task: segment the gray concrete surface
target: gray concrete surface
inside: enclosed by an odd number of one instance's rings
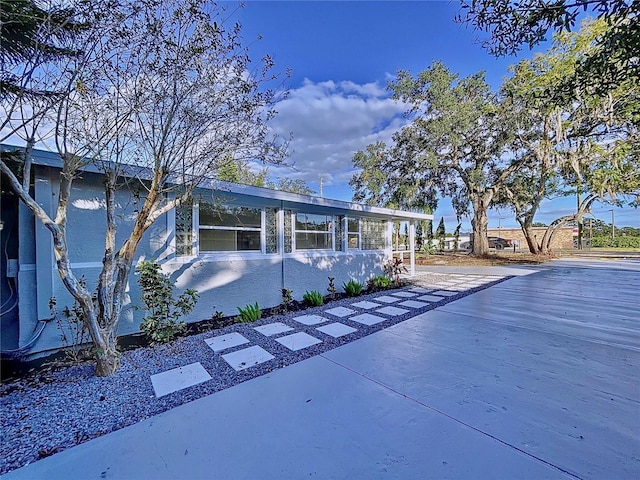
[[[128,479],[293,479],[304,478],[371,479],[375,478],[534,479],[576,478],[585,479],[638,479],[640,474],[640,261],[569,260],[557,261],[444,306],[337,349],[201,399],[55,455],[4,476],[8,479]]]

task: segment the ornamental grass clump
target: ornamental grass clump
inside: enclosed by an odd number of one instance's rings
[[[319,306],[324,305],[324,299],[321,293],[317,291],[308,291],[303,295],[303,299],[306,305],[310,307]]]
[[[237,307],[240,314],[239,316],[239,320],[244,323],[251,323],[256,321],[261,318],[261,311],[259,306],[257,302],[251,306],[251,304],[247,305],[243,308],[241,307]]]
[[[353,297],[358,296],[363,292],[364,285],[360,283],[355,280],[351,279],[348,283],[343,283],[343,288],[345,292],[349,297]]]

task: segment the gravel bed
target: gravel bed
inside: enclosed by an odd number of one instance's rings
[[[222,329],[209,331],[176,340],[170,344],[131,350],[123,353],[121,367],[117,373],[105,378],[94,377],[94,366],[87,364],[64,368],[56,371],[42,371],[23,379],[0,385],[0,475],[89,440],[148,418],[178,406],[346,344],[427,311],[505,280],[497,278],[490,283],[464,291],[435,303],[386,320],[373,326],[368,326],[324,313],[327,309],[344,306],[363,313],[368,311],[350,305],[365,300],[373,300],[380,293],[339,300],[323,306],[263,319],[251,324],[234,324]],[[155,397],[149,376],[199,361],[213,379],[160,398]],[[274,359],[239,372],[232,369],[220,355],[249,346],[257,344],[274,355]],[[334,338],[317,330],[316,326],[305,326],[292,319],[303,314],[320,314],[331,320],[355,327],[357,331],[342,337]],[[236,331],[252,342],[216,354],[205,344],[204,339]],[[281,336],[296,332],[306,332],[321,340],[319,344],[297,351],[290,351],[275,340]],[[269,337],[259,334],[252,328],[276,321],[287,324],[296,330]],[[411,278],[412,286],[428,286],[452,276],[435,274],[420,274]]]

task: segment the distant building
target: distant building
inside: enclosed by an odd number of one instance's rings
[[[568,226],[558,229],[555,234],[551,246],[551,250],[569,250],[574,248],[578,233],[576,228]],[[488,229],[488,236],[499,237],[516,241],[517,243],[516,249],[528,251],[527,243],[521,228],[496,228]],[[533,227],[532,230],[540,242],[546,231],[547,227]]]

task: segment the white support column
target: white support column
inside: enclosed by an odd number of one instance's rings
[[[283,257],[285,250],[285,213],[282,205],[277,211],[277,232],[278,236],[277,241],[277,246],[278,254]]]
[[[415,275],[415,220],[411,219],[409,223],[409,235],[410,257],[410,275],[413,276]]]

